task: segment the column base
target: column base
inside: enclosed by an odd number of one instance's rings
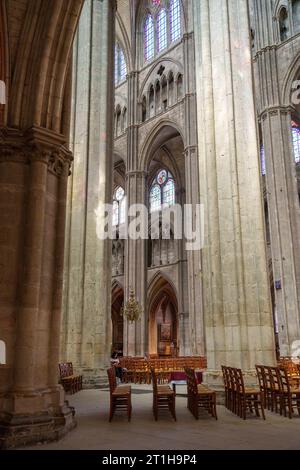
[[[78,373],[82,374],[83,376],[83,389],[98,389],[107,388],[108,386],[108,378],[106,370],[98,369],[91,369],[81,368],[83,369],[78,369]]]
[[[75,409],[69,406],[68,402],[64,400],[64,393],[61,387],[41,391],[23,392],[12,392],[0,397],[0,449],[6,449],[20,447],[33,444],[49,442],[58,440],[76,427],[75,414]]]

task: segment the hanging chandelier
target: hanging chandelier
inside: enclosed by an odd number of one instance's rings
[[[130,293],[129,298],[126,304],[121,310],[121,315],[122,315],[131,323],[132,323],[139,320],[142,314],[142,309],[141,305],[137,302],[133,289],[130,289]]]

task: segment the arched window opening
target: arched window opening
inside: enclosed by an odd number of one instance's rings
[[[174,42],[181,38],[181,17],[180,0],[171,0],[170,7],[170,26],[171,38],[171,42]]]
[[[155,48],[154,45],[154,22],[152,17],[149,13],[146,18],[144,32],[144,52],[145,60],[148,61],[154,57]]]
[[[285,41],[289,36],[289,21],[287,9],[283,7],[280,12],[279,16],[279,20],[280,36],[281,41]]]
[[[144,96],[142,100],[142,122],[145,122],[147,118],[147,106],[146,97]]]
[[[177,83],[177,99],[180,100],[183,98],[183,77],[180,73],[178,76]]]
[[[2,340],[0,340],[0,365],[5,365],[6,363],[6,345],[4,341]]]
[[[149,93],[149,116],[152,117],[155,115],[155,104],[154,89],[153,85],[151,85]]]
[[[120,107],[118,107],[116,113],[116,136],[119,137],[117,136],[121,135],[121,111]]]
[[[162,100],[162,106],[163,110],[166,110],[168,106],[168,89],[167,80],[165,76],[164,76],[162,80],[162,86],[161,93],[162,97],[161,102]]]
[[[292,5],[292,12],[293,24],[294,34],[298,33],[300,30],[300,0],[293,0]]]
[[[297,165],[300,164],[300,129],[299,125],[296,124],[298,123],[292,122],[292,133],[293,145],[295,162]]]
[[[122,132],[124,132],[126,130],[127,126],[127,110],[126,106],[123,110],[122,121]]]
[[[119,44],[116,44],[115,47],[115,85],[117,85],[123,81],[125,81],[127,73],[127,67],[125,59],[125,56],[123,51]]]
[[[125,223],[126,201],[125,196],[125,192],[123,188],[119,186],[115,189],[113,197],[113,210],[112,223],[113,227],[115,227],[121,224]]]
[[[161,92],[160,83],[158,82],[156,83],[155,92],[155,111],[157,115],[160,112],[161,108]]]
[[[170,207],[175,204],[175,184],[174,179],[171,173],[166,170],[160,170],[156,175],[152,183],[150,190],[150,195],[149,199],[150,211],[151,212],[159,211],[167,207]]]
[[[171,72],[169,76],[169,96],[168,98],[169,104],[171,107],[174,103],[174,76],[172,72]]]
[[[157,46],[158,52],[160,52],[167,48],[167,16],[166,11],[165,9],[161,9],[158,15],[157,20]]]

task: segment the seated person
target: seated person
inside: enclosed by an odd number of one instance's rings
[[[120,366],[120,362],[118,356],[118,352],[114,351],[111,356],[111,366],[115,368],[116,375],[117,381],[122,381],[122,367]]]

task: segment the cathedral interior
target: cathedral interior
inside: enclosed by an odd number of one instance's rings
[[[86,391],[107,387],[107,372],[113,350],[121,357],[166,360],[197,357],[205,360],[204,382],[218,392],[223,388],[222,365],[242,369],[252,384],[257,364],[276,366],[282,358],[300,358],[300,0],[0,0],[0,449],[56,440],[75,428],[76,417],[60,382],[58,364],[71,362]],[[188,250],[186,237],[177,237],[172,218],[169,238],[164,237],[163,224],[158,216],[157,233],[152,237],[151,215],[197,205],[202,207],[203,246]],[[128,216],[128,208],[135,205],[147,209],[147,239],[122,237],[122,229]],[[103,205],[111,205],[112,239],[99,237],[104,222],[100,212]],[[131,293],[140,313],[132,322],[125,314]],[[192,227],[196,225],[196,211],[192,211]]]

